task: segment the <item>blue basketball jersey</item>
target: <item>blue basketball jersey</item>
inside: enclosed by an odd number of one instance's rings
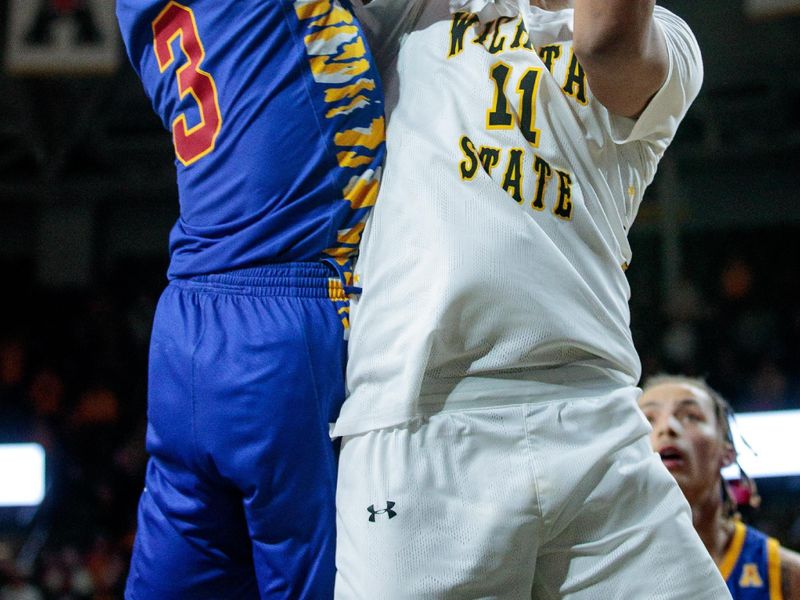
[[[272,263],[314,261],[326,258],[345,266],[357,248],[369,209],[375,202],[384,150],[384,126],[382,92],[377,72],[360,26],[343,0],[117,0],[117,16],[128,55],[165,127],[173,133],[181,214],[170,235],[170,278],[182,278]]]
[[[753,528],[747,527],[742,522],[736,522],[733,539],[720,565],[720,569],[734,600],[782,600],[779,549],[778,541]]]

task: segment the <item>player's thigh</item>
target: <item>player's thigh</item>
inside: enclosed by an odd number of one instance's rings
[[[601,474],[593,490],[582,502],[582,507],[569,507],[573,517],[566,527],[554,533],[552,539],[542,549],[538,560],[532,598],[543,599],[593,600],[600,598],[611,600],[647,599],[670,600],[713,600],[729,598],[725,584],[692,525],[690,509],[679,488],[651,449],[647,438],[643,437],[612,453],[612,460],[599,459],[595,469]]]
[[[205,340],[219,336],[226,343],[202,344],[195,353],[195,372],[203,376],[206,385],[196,391],[197,419],[202,447],[208,450],[221,477],[233,483],[241,492],[255,569],[263,598],[324,598],[332,595],[334,577],[336,457],[328,426],[344,396],[343,370],[345,346],[342,322],[329,299],[291,296],[244,298],[232,296],[216,299],[219,318],[206,326]]]
[[[216,600],[220,598],[255,600],[259,597],[241,504],[235,493],[223,494],[217,489],[209,490],[208,485],[193,472],[174,464],[163,463],[152,457],[148,464],[145,489],[139,501],[137,532],[125,596],[127,600],[182,600],[189,598],[200,600]]]
[[[237,463],[235,472],[244,493],[244,507],[253,550],[254,562],[263,598],[329,599],[332,595],[335,572],[335,493],[337,458],[333,443],[329,435],[329,421],[325,408],[340,402],[344,395],[341,377],[325,377],[312,367],[307,353],[287,353],[272,356],[281,367],[281,375],[271,378],[270,395],[280,395],[280,400],[273,398],[278,406],[265,407],[263,416],[252,417],[253,437],[232,460]],[[317,342],[321,332],[315,331]]]
[[[150,454],[143,492],[139,504],[136,539],[125,597],[138,599],[217,598],[221,597],[256,598],[257,594],[248,537],[239,494],[207,477],[198,466],[195,405],[194,350],[203,340],[205,297],[170,284],[160,299],[153,326],[149,362],[147,449]]]
[[[346,437],[342,446],[337,494],[337,566],[336,599],[424,599],[527,598],[530,592],[539,530],[539,515],[535,477],[527,458],[524,422],[519,408],[441,414],[405,426]]]
[[[191,284],[169,286],[160,303],[151,348],[148,447],[153,457],[141,506],[131,590],[175,586],[177,597],[235,597],[240,584],[250,591],[256,572],[262,597],[316,597],[307,590],[326,588],[332,593],[334,570],[334,510],[335,454],[327,433],[329,421],[343,399],[344,346],[342,324],[332,303],[326,299],[292,295],[292,290],[281,296],[229,293]],[[158,548],[175,548],[176,561],[158,559]],[[193,570],[209,574],[205,579],[188,576]],[[163,577],[170,572],[187,574],[179,578]],[[202,589],[194,592],[198,579]]]

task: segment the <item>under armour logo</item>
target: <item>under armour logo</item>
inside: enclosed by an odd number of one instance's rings
[[[376,522],[376,515],[382,514],[386,513],[389,519],[393,518],[398,514],[392,510],[396,503],[391,501],[387,501],[386,508],[378,510],[375,509],[374,505],[370,505],[367,509],[370,514],[369,519],[370,522]]]

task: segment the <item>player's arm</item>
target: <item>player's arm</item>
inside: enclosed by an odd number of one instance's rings
[[[800,554],[782,547],[780,550],[781,572],[781,586],[784,600],[800,600]]]
[[[574,0],[574,52],[585,70],[592,93],[611,113],[627,117],[637,117],[666,80],[669,69],[669,57],[663,33],[653,16],[655,0]]]

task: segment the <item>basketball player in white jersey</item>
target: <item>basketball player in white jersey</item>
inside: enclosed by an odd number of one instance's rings
[[[631,339],[625,270],[632,256],[626,236],[657,165],[700,86],[703,70],[697,43],[685,23],[650,0],[577,0],[569,7],[520,0],[375,0],[360,10],[388,90],[387,161],[379,199],[364,233],[358,273],[364,292],[353,311],[348,374],[349,395],[333,433],[343,437],[337,497],[337,599],[651,599],[729,599],[726,586],[692,526],[688,504],[648,442],[648,424],[637,407],[640,364]]]

